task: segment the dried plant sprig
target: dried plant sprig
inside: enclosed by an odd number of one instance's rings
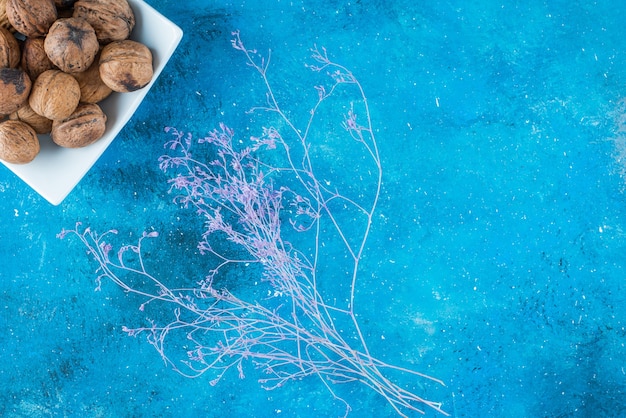
[[[174,128],[165,128],[173,136],[165,145],[170,152],[159,159],[160,169],[174,175],[168,182],[175,201],[185,207],[193,207],[205,223],[199,250],[216,258],[219,262],[199,283],[187,288],[171,288],[146,271],[142,250],[144,239],[158,237],[156,232],[145,232],[135,245],[122,246],[115,257],[110,256],[114,246],[108,240],[113,231],[100,235],[77,224],[74,229],[61,231],[61,237],[71,233],[79,237],[98,264],[98,288],[103,278],[108,278],[126,291],[142,297],[141,311],[154,302],[172,305],[173,319],[152,320],[148,326],[122,329],[132,336],[145,334],[167,364],[189,378],[211,373],[211,384],[217,384],[228,370],[235,369],[240,377],[244,377],[244,363],[249,361],[265,373],[259,381],[265,389],[274,389],[291,380],[317,375],[334,398],[345,403],[347,416],[351,409],[348,402],[335,392],[334,383],[361,382],[385,398],[400,415],[405,416],[410,411],[424,412],[420,404],[445,414],[440,403],[425,399],[391,381],[384,372],[391,370],[442,384],[440,380],[416,371],[382,362],[370,353],[355,312],[355,297],[362,258],[381,191],[382,169],[366,96],[357,78],[346,68],[332,61],[324,48],[313,48],[311,70],[327,73],[331,81],[329,86],[317,86],[318,98],[303,129],[297,128],[277,100],[267,73],[271,55],[262,56],[244,45],[238,32],[233,32],[232,46],[244,54],[248,65],[258,72],[266,88],[266,104],[250,110],[273,112],[287,129],[283,133],[273,127],[263,128],[261,134],[248,142],[236,140],[234,131],[223,124],[199,140]],[[359,122],[353,103],[340,124],[365,152],[376,174],[369,196],[352,198],[321,180],[310,152],[310,130],[316,120],[319,107],[341,87],[356,87],[364,123]],[[322,223],[332,226],[350,260],[347,278],[347,302],[330,302],[320,289],[321,282],[338,279],[318,276],[323,255],[321,242],[326,230]],[[270,290],[270,297],[247,300],[216,284],[216,278],[229,267],[237,265],[243,268],[252,264],[259,267],[256,271]],[[167,346],[173,333],[181,330],[192,347],[183,361],[173,360]],[[342,224],[338,211],[342,206],[357,213],[361,222],[360,230]],[[306,251],[297,249],[286,237],[303,233],[313,241]],[[207,161],[191,152],[198,147],[209,146],[215,156]],[[263,158],[269,152],[279,152],[285,163],[280,166]],[[237,249],[235,255],[214,242],[224,239]]]

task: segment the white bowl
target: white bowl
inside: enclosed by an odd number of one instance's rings
[[[175,50],[182,38],[182,30],[142,0],[128,0],[135,14],[136,24],[130,38],[143,43],[152,51],[154,75],[150,83],[140,90],[130,93],[114,93],[99,104],[107,116],[106,132],[103,137],[96,142],[84,148],[74,149],[61,148],[53,143],[49,135],[39,135],[41,150],[37,157],[30,163],[21,165],[1,162],[8,168],[53,205],[59,205],[79,182],[102,154],[133,115]]]

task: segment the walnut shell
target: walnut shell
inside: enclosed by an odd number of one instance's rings
[[[78,105],[80,98],[80,88],[78,83],[74,77],[59,70],[49,70],[44,72],[37,78],[33,84],[31,93],[29,99],[29,104],[35,112],[51,120],[60,120],[69,117],[74,111]]]
[[[57,11],[54,0],[7,0],[6,7],[7,18],[11,25],[20,33],[28,37],[40,37],[45,35],[52,24],[57,18]]]
[[[51,136],[52,140],[58,145],[62,147],[73,148],[78,148],[86,146],[96,141],[102,137],[106,128],[106,116],[97,104],[81,103],[77,108],[74,113],[64,120],[58,120],[53,122]]]
[[[45,134],[50,133],[52,126],[52,120],[38,114],[31,108],[28,102],[27,102],[15,112],[9,115],[9,119],[14,120],[18,120],[23,122],[27,124],[34,129],[37,134]]]
[[[30,162],[36,157],[40,150],[40,144],[36,132],[28,125],[23,122],[15,120],[8,120],[0,123],[0,159],[13,164],[24,164]]]
[[[31,91],[32,83],[26,72],[18,68],[0,68],[0,114],[7,115],[14,112],[27,102],[29,95]]]
[[[44,49],[44,38],[27,38],[24,42],[21,59],[21,66],[27,73],[32,80],[36,80],[39,75],[45,71],[56,68],[54,64],[49,59]]]
[[[135,25],[135,17],[132,9],[126,0],[79,0],[74,5],[74,17],[81,17],[88,21],[95,29],[98,39],[101,44],[106,44],[115,41],[127,40]]]
[[[20,62],[20,48],[17,40],[13,34],[9,30],[5,28],[0,26],[0,67],[7,67],[14,68],[18,66]]]
[[[15,32],[15,28],[12,26],[7,17],[6,10],[6,8],[7,0],[0,0],[0,27],[3,27],[11,32]]]
[[[145,86],[151,81],[153,74],[152,59],[152,55],[148,47],[141,43],[130,40],[112,42],[102,49],[99,64],[100,75],[104,83],[114,91],[119,92],[128,92],[135,91]]]
[[[84,19],[71,17],[56,20],[50,28],[49,32],[44,41],[44,48],[47,55],[51,62],[64,72],[73,73],[85,71],[93,62],[99,50],[99,44],[93,27]]]
[[[113,91],[101,80],[98,61],[96,60],[85,72],[72,74],[79,83],[81,94],[80,102],[91,103],[97,103],[109,96]]]

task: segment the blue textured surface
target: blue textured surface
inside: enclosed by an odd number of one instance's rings
[[[609,0],[585,3],[568,1],[481,2],[365,1],[188,1],[150,0],[151,5],[184,29],[183,41],[137,113],[87,176],[60,206],[52,207],[4,168],[0,168],[0,359],[0,417],[85,416],[89,417],[298,416],[338,416],[343,410],[316,379],[294,382],[270,393],[260,389],[252,377],[240,381],[234,373],[212,388],[205,379],[187,380],[166,368],[144,339],[126,337],[120,328],[136,319],[137,305],[111,284],[94,293],[94,268],[77,240],[58,240],[55,234],[79,221],[101,231],[115,227],[129,243],[148,227],[161,231],[158,247],[151,252],[154,274],[200,276],[207,270],[195,248],[202,229],[193,214],[173,205],[157,161],[163,151],[165,125],[202,135],[223,121],[242,134],[256,133],[246,109],[259,101],[259,82],[230,43],[230,32],[238,28],[249,47],[273,50],[271,77],[281,81],[280,94],[296,118],[305,116],[311,94],[303,65],[313,44],[324,45],[335,59],[353,70],[368,94],[380,145],[384,175],[383,196],[365,264],[358,309],[375,353],[389,361],[429,373],[447,382],[445,389],[414,382],[410,387],[442,401],[444,409],[457,417],[626,417],[624,257],[626,208],[619,156],[625,140],[618,127],[626,93],[626,6]],[[383,399],[355,384],[341,389],[353,406],[353,416],[395,416]]]

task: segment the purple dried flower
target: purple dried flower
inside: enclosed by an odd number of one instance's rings
[[[122,328],[130,337],[144,333],[168,365],[183,375],[193,377],[206,373],[212,375],[210,385],[216,385],[228,370],[236,369],[240,378],[244,378],[244,361],[250,360],[267,375],[258,382],[268,389],[278,388],[290,380],[319,376],[335,398],[344,401],[348,415],[351,406],[332,391],[330,383],[361,382],[385,398],[395,411],[403,416],[423,405],[445,414],[440,403],[424,399],[389,380],[384,372],[390,370],[444,384],[438,380],[418,372],[384,363],[371,355],[357,319],[354,301],[361,261],[380,194],[382,170],[366,97],[360,84],[350,71],[329,58],[325,48],[312,49],[314,64],[307,66],[314,71],[326,71],[331,81],[329,86],[316,86],[318,100],[311,110],[304,129],[297,128],[277,100],[266,71],[271,59],[245,47],[238,32],[233,32],[232,46],[245,54],[248,65],[258,72],[267,87],[266,104],[252,109],[275,112],[287,132],[281,133],[274,127],[264,127],[260,135],[251,137],[249,142],[235,140],[235,132],[224,124],[198,140],[172,127],[164,128],[172,137],[164,145],[171,153],[159,158],[159,168],[170,175],[169,186],[175,202],[186,207],[193,206],[206,223],[198,247],[200,253],[212,255],[217,262],[204,279],[189,288],[172,288],[149,274],[144,265],[142,246],[145,239],[159,237],[156,231],[144,232],[136,245],[121,245],[116,261],[108,258],[113,246],[89,228],[60,231],[60,239],[73,232],[81,239],[98,264],[98,284],[104,276],[128,292],[142,296],[145,300],[139,307],[143,311],[152,303],[172,304],[172,319],[151,320],[146,327]],[[370,197],[356,199],[330,189],[317,173],[310,156],[309,129],[316,120],[317,109],[341,86],[357,89],[363,123],[359,124],[353,103],[341,125],[371,157],[371,170],[378,174]],[[347,258],[352,261],[345,285],[348,291],[344,298],[325,298],[320,289],[321,280],[344,280],[344,273],[332,278],[320,277],[319,270],[322,243],[327,229],[343,243]],[[227,289],[216,286],[216,278],[233,266],[252,267],[250,271],[267,286],[268,297],[250,300],[240,298]],[[351,236],[339,219],[335,200],[358,213],[363,226],[361,236]],[[167,345],[169,334],[183,329],[192,348],[184,352],[184,360],[175,361]],[[214,157],[204,160],[191,153],[191,148],[209,146]],[[299,240],[310,238],[311,245],[300,251],[287,239],[291,233]],[[263,158],[268,150],[283,158],[280,166]],[[223,248],[224,240],[238,248],[237,257]],[[282,230],[284,221],[293,227]]]

